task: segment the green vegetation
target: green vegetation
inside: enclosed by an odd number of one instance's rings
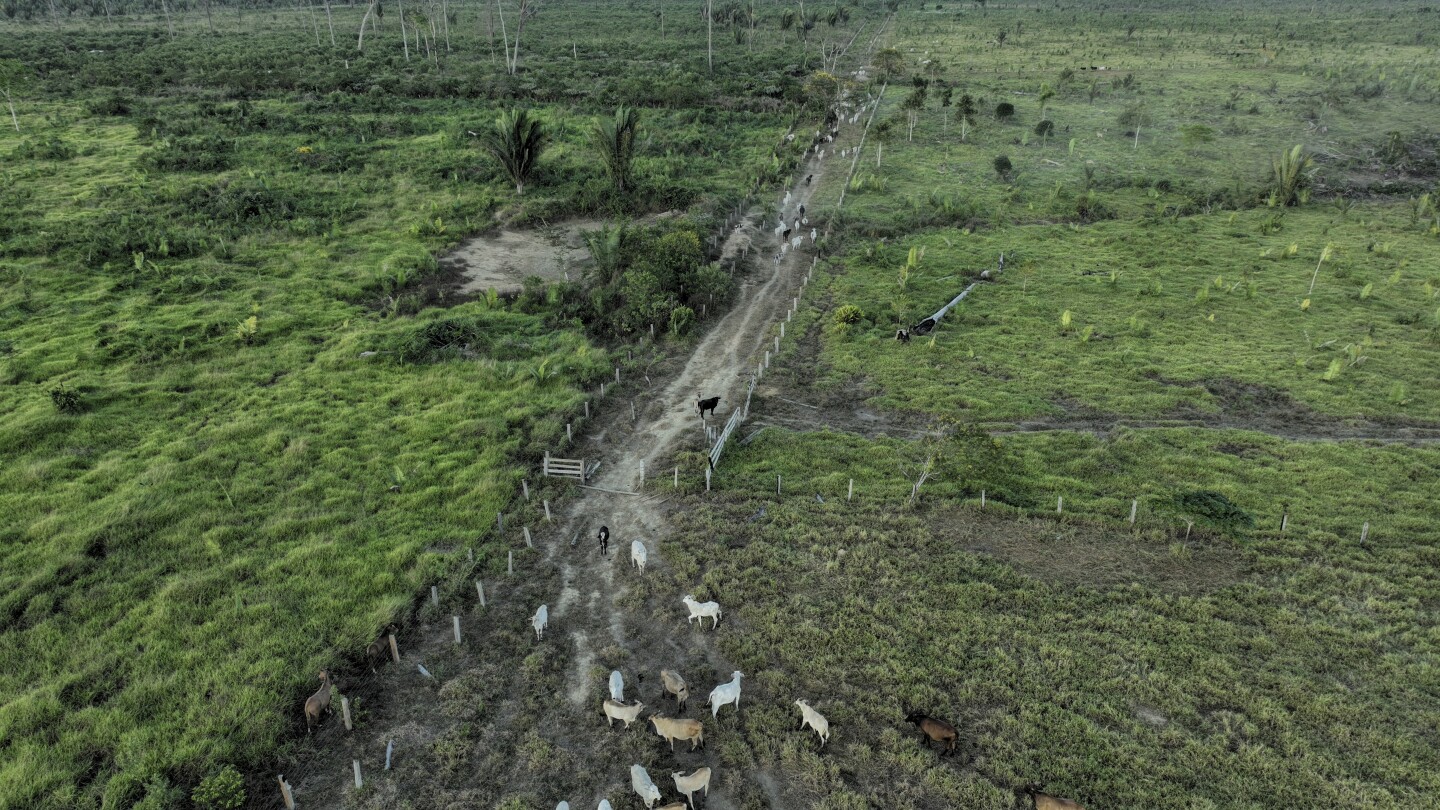
[[[693,329],[702,300],[724,305],[730,278],[710,267],[699,240],[754,187],[788,173],[800,151],[777,145],[805,99],[794,45],[760,30],[744,46],[716,46],[713,75],[693,49],[704,29],[689,15],[656,38],[651,7],[545,4],[500,65],[482,10],[456,4],[411,29],[402,49],[398,14],[369,16],[362,44],[354,38],[370,8],[333,6],[334,47],[324,13],[282,5],[209,3],[151,9],[114,1],[93,6],[99,19],[15,21],[0,45],[0,77],[16,118],[0,131],[0,460],[0,656],[0,808],[235,806],[235,774],[288,755],[315,669],[354,657],[385,621],[407,615],[424,586],[455,574],[505,565],[494,513],[509,508],[524,466],[562,445],[587,389],[612,371],[607,341],[654,324],[676,336]],[[498,225],[541,225],[578,216],[624,219],[675,209],[688,212],[661,227],[628,229],[614,257],[615,277],[465,298],[435,256],[460,240]],[[591,151],[588,134],[620,105],[643,107],[644,133],[626,128],[626,176],[615,178]],[[855,23],[810,39],[802,65],[856,32]],[[497,118],[507,122],[498,161],[482,145]],[[47,14],[39,5],[5,3],[7,19]]]
[[[720,647],[771,696],[808,697],[832,721],[832,743],[818,755],[781,700],[756,706],[737,723],[747,745],[725,749],[732,769],[779,761],[815,807],[1011,807],[1027,783],[1095,807],[1432,806],[1440,792],[1429,699],[1435,653],[1436,477],[1440,470],[1440,300],[1436,142],[1424,121],[1440,116],[1440,64],[1429,44],[1440,32],[1434,15],[1284,4],[1153,8],[939,8],[902,12],[896,21],[889,86],[838,213],[838,188],[822,187],[813,206],[838,226],[777,364],[763,379],[748,440],[728,449],[708,498],[698,457],[680,456],[691,501],[677,509],[680,529],[660,550],[674,568],[660,593],[684,589],[738,608]],[[965,757],[939,762],[902,718],[916,709],[954,721]],[[893,337],[980,281],[932,333],[901,344]],[[852,131],[836,147],[860,145]]]
[[[1037,226],[971,233],[945,228],[887,245],[866,242],[846,256],[832,281],[817,280],[837,304],[854,304],[874,314],[870,321],[824,342],[824,385],[840,387],[859,376],[876,389],[876,403],[889,408],[999,423],[1047,416],[1060,422],[1080,416],[1191,419],[1269,413],[1297,423],[1338,423],[1343,417],[1440,422],[1440,276],[1426,259],[1436,251],[1435,238],[1410,224],[1408,214],[1394,206],[1344,214],[1329,205],[1277,212],[1273,209],[1141,221],[1105,221],[1087,227]],[[982,270],[992,269],[1003,251],[1007,267],[996,283],[979,286],[950,316],[929,347],[897,353],[891,339],[897,326],[915,323],[939,307]],[[901,290],[893,276],[913,245],[923,246],[926,259]],[[1338,360],[1338,373],[1324,374]]]

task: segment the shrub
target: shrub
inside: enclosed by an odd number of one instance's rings
[[[1234,504],[1223,494],[1212,491],[1193,490],[1175,494],[1173,501],[1174,505],[1180,512],[1196,517],[1197,522],[1208,524],[1216,528],[1237,530],[1255,528],[1255,520],[1253,516]]]
[[[1047,119],[1043,119],[1037,123],[1034,129],[1034,134],[1043,138],[1047,138],[1053,134],[1055,128],[1053,122]]]
[[[992,165],[998,176],[1003,180],[1008,180],[1010,174],[1013,170],[1013,165],[1008,156],[1000,155],[995,158]]]
[[[14,157],[29,160],[68,160],[76,156],[77,152],[74,146],[60,138],[52,135],[43,138],[37,142],[27,139],[14,151]]]
[[[834,322],[838,325],[851,325],[859,323],[865,319],[865,312],[859,307],[852,304],[846,304],[838,308],[833,315]]]
[[[49,390],[52,403],[57,411],[64,414],[78,414],[84,410],[84,404],[80,392],[66,384],[62,383]]]
[[[219,172],[230,167],[235,145],[234,141],[216,136],[204,136],[193,138],[178,138],[168,144],[146,152],[142,157],[141,163],[149,168],[165,172]]]
[[[996,119],[1004,121],[1012,118],[1015,114],[1015,108],[1013,104],[1008,102],[1002,102],[996,105],[994,113]]]
[[[1284,152],[1272,162],[1271,198],[1273,204],[1284,206],[1293,206],[1303,203],[1308,197],[1308,187],[1314,173],[1312,155],[1306,152],[1303,145],[1298,145]]]
[[[696,314],[690,307],[681,305],[670,311],[669,330],[671,334],[679,336],[687,333],[696,319]]]
[[[194,789],[191,794],[191,799],[197,807],[203,810],[236,810],[244,804],[246,797],[242,775],[233,766],[227,765],[218,772],[204,778]]]

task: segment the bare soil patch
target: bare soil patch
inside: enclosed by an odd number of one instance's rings
[[[951,539],[964,550],[994,556],[1026,575],[1061,585],[1105,588],[1135,583],[1179,594],[1202,594],[1237,583],[1246,575],[1242,553],[1231,544],[1198,537],[1183,544],[1183,552],[1166,539],[1075,523],[987,514],[979,509],[934,509],[927,516],[934,534]]]
[[[447,276],[453,272],[460,294],[471,295],[494,289],[501,294],[518,291],[527,277],[537,276],[548,282],[577,279],[592,263],[584,241],[584,232],[600,230],[606,224],[601,220],[581,219],[537,229],[501,229],[496,233],[477,236],[463,242],[439,261]]]

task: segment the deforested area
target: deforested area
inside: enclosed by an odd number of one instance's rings
[[[0,808],[817,808],[1430,807],[1440,800],[1440,681],[1436,680],[1440,496],[1440,9],[1421,2],[1009,3],[356,0],[0,0],[0,659]]]

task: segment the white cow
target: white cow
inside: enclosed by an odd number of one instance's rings
[[[659,789],[653,782],[644,768],[638,764],[633,764],[631,770],[632,787],[644,803],[647,810],[660,801],[661,797]]]
[[[543,639],[543,633],[548,624],[548,606],[542,604],[531,618],[532,624],[537,636],[537,640]]]
[[[739,671],[734,671],[730,682],[719,685],[712,690],[709,696],[708,702],[712,707],[712,719],[716,718],[721,707],[733,702],[737,710],[741,692],[741,679],[743,674]]]
[[[645,546],[641,540],[637,539],[632,542],[631,553],[632,567],[638,569],[639,573],[643,575],[647,560],[647,551]]]

